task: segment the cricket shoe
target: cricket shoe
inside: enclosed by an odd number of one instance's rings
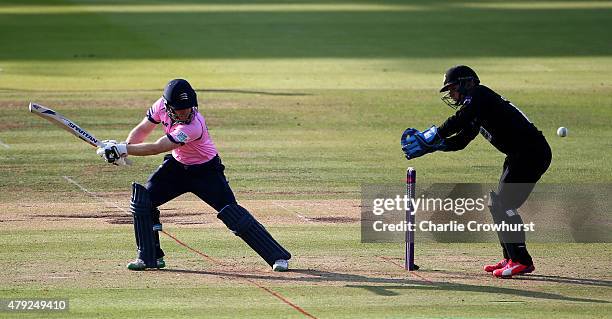
[[[525,274],[533,272],[535,270],[535,266],[533,264],[528,266],[520,263],[509,260],[508,264],[504,268],[494,270],[493,273],[494,276],[500,278],[512,278],[512,276],[517,275]]]
[[[288,261],[283,259],[280,259],[275,261],[272,267],[273,271],[280,272],[284,272],[288,270]]]
[[[483,267],[484,271],[488,272],[492,272],[498,269],[504,268],[508,263],[509,261],[509,259],[505,258],[496,263],[497,264],[492,264],[486,265]]]
[[[147,268],[145,262],[141,259],[138,258],[133,261],[127,264],[127,268],[130,270],[139,271],[144,270]],[[155,268],[159,269],[164,268],[166,267],[163,257],[161,257],[157,259],[157,265]]]

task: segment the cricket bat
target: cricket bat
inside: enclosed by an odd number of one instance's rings
[[[63,129],[82,140],[94,147],[104,147],[103,143],[99,140],[92,134],[61,114],[49,108],[43,106],[34,102],[30,102],[29,107],[29,111],[34,114],[39,116],[49,121],[55,125]],[[126,163],[131,166],[131,161],[126,158]]]

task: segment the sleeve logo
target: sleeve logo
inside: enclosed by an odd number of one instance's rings
[[[176,136],[177,141],[181,142],[181,143],[185,142],[188,138],[187,134],[183,133],[185,132],[180,131],[179,132]]]

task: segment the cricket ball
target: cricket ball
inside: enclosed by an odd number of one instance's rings
[[[566,137],[568,134],[568,129],[565,127],[559,127],[557,130],[557,135],[560,137]]]

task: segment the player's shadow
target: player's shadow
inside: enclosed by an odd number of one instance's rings
[[[274,92],[270,91],[250,90],[228,89],[203,89],[198,91],[210,93],[225,93],[248,94],[260,95],[281,96],[309,96],[313,94],[294,92],[296,93],[288,92]]]
[[[442,282],[431,286],[407,286],[403,285],[397,286],[390,285],[384,286],[360,285],[347,285],[346,287],[362,288],[382,296],[391,296],[400,295],[393,290],[422,290],[464,292],[469,292],[488,293],[498,295],[507,295],[540,299],[596,303],[610,303],[609,301],[596,299],[571,297],[558,294],[509,288],[501,287],[463,284]]]
[[[350,282],[359,283],[396,284],[396,285],[403,284],[430,284],[432,283],[424,280],[414,280],[402,278],[390,278],[370,277],[353,274],[329,272],[306,269],[293,269],[284,274],[302,274],[307,276],[296,277],[262,274],[253,274],[237,273],[216,271],[177,269],[163,269],[162,272],[172,272],[192,274],[209,275],[224,277],[240,278],[250,280],[292,281],[303,282]]]
[[[531,274],[517,277],[517,279],[525,281],[533,281],[552,282],[566,284],[582,285],[595,286],[608,287],[612,287],[612,281],[608,280],[600,279],[582,278],[548,275]],[[433,271],[422,271],[424,272],[441,273],[443,274],[458,275],[462,276],[466,274],[454,271],[438,270]]]
[[[593,286],[612,287],[612,281],[608,280],[593,279],[585,278],[577,278],[560,276],[540,275],[530,275],[521,277],[522,280],[535,281],[552,282],[568,284],[589,285]]]
[[[246,280],[259,280],[297,282],[312,282],[316,283],[329,282],[342,282],[346,284],[345,287],[364,289],[381,296],[394,296],[400,294],[393,290],[407,290],[455,291],[489,293],[499,295],[508,295],[540,299],[556,300],[580,302],[605,303],[610,303],[609,301],[594,299],[570,297],[558,294],[501,287],[442,282],[433,282],[425,280],[421,280],[402,278],[387,278],[345,273],[333,272],[309,269],[294,269],[284,275],[270,274],[244,274],[228,272],[210,271],[200,271],[180,269],[166,269],[165,272],[172,272],[224,277],[225,278],[240,278]],[[300,274],[304,276],[289,276],[292,274]]]

